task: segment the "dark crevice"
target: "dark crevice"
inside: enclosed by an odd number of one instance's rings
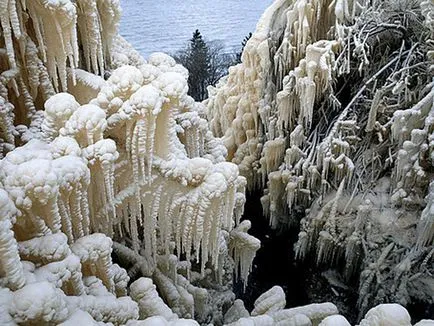
[[[308,298],[305,288],[305,276],[302,267],[295,264],[294,253],[292,249],[297,237],[298,232],[297,228],[281,231],[275,231],[270,228],[268,219],[263,214],[262,207],[260,202],[261,192],[247,194],[244,217],[252,222],[252,227],[248,233],[258,238],[261,242],[261,246],[253,263],[253,269],[249,276],[249,280],[247,288],[244,292],[242,282],[235,283],[234,291],[238,298],[243,300],[247,309],[251,310],[255,301],[260,295],[274,286],[278,285],[282,287],[286,294],[287,307],[293,307],[308,304]]]
[[[286,295],[286,308],[290,308],[314,303],[333,302],[339,310],[349,321],[355,323],[357,316],[356,304],[357,300],[357,285],[347,286],[339,282],[333,285],[329,283],[330,275],[339,275],[335,271],[315,266],[311,256],[304,263],[295,259],[293,247],[298,238],[299,226],[295,225],[288,229],[277,231],[270,228],[268,218],[263,215],[262,207],[260,201],[261,191],[247,194],[244,217],[252,222],[252,227],[248,233],[261,240],[261,246],[253,263],[253,269],[249,276],[248,286],[244,292],[242,282],[235,283],[234,290],[237,297],[243,300],[247,309],[251,312],[255,301],[260,295],[276,285],[281,286]]]

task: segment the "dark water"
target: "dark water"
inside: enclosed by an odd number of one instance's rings
[[[123,13],[120,26],[120,34],[126,38],[145,58],[153,52],[160,52],[173,53],[182,48],[191,37],[195,29],[199,29],[204,37],[210,41],[221,41],[224,45],[227,52],[238,50],[244,37],[255,30],[256,25],[264,10],[274,1],[270,0],[120,0]]]

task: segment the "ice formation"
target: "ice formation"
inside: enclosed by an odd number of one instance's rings
[[[270,182],[269,193],[263,200],[276,226],[281,222],[277,190],[287,194],[289,203],[308,202],[310,190],[299,188],[306,172],[319,176],[309,185],[310,189],[319,182],[323,193],[331,189],[328,182],[339,187],[325,212],[318,202],[318,210],[333,222],[342,214],[340,200],[346,196],[355,167],[350,158],[349,139],[356,139],[357,128],[355,120],[339,121],[322,143],[319,136],[307,137],[316,122],[316,105],[333,87],[333,68],[342,40],[324,40],[326,29],[335,24],[325,13],[336,5],[336,34],[344,39],[348,32],[344,24],[359,14],[361,2],[353,1],[276,1],[265,14],[243,56],[243,65],[233,67],[227,80],[211,91],[211,100],[206,104],[196,103],[187,94],[188,71],[164,53],[155,53],[145,61],[117,32],[120,10],[118,0],[4,0],[0,7],[0,324],[121,325],[257,325],[315,325],[343,319],[334,304],[326,303],[286,309],[284,290],[277,286],[260,296],[250,313],[234,295],[231,288],[234,274],[246,284],[260,241],[248,234],[251,222],[242,219],[246,189]],[[419,149],[431,146],[424,143],[432,131],[432,95],[412,109],[395,111],[393,127],[410,130],[402,139],[395,133],[393,139],[402,150],[396,159],[401,167],[394,174],[393,205],[408,203],[408,196],[419,196],[421,206],[429,174],[423,168],[425,158],[415,155]],[[432,196],[428,194],[417,232],[417,251],[399,266],[398,275],[410,283],[412,263],[422,258],[421,269],[430,262],[425,254],[432,242]],[[405,307],[379,306],[365,316],[365,325],[373,325],[390,314],[405,321]],[[349,257],[357,250],[369,207],[359,205],[355,238],[348,246]],[[366,276],[371,279],[394,249],[387,245]],[[283,42],[278,51],[268,38],[278,26],[285,26]],[[324,230],[320,260],[328,260],[334,247]],[[281,88],[276,113],[272,98],[264,96]],[[312,235],[306,232],[302,254],[311,248]],[[424,8],[429,24],[431,2],[424,1]],[[321,143],[319,158],[308,150]],[[327,168],[309,168],[309,163],[315,160]],[[370,116],[372,121],[381,110],[375,105]],[[270,50],[277,50],[273,63],[267,58]],[[215,107],[215,116],[208,122],[208,110]],[[370,123],[367,129],[378,130],[377,123]],[[300,175],[288,172],[293,164]],[[280,169],[281,162],[288,162],[287,169]],[[415,181],[420,186],[410,195]]]
[[[210,308],[232,299],[213,299],[203,285],[214,280],[222,292],[229,292],[234,266],[228,247],[233,248],[239,275],[246,282],[259,241],[248,235],[240,223],[244,202],[245,181],[234,164],[225,162],[226,149],[212,134],[204,117],[205,108],[187,95],[187,71],[166,54],[156,53],[147,62],[116,34],[120,12],[119,3],[111,0],[79,1],[38,1],[7,1],[1,3],[2,59],[0,116],[1,126],[0,197],[1,218],[0,239],[0,279],[7,309],[1,312],[2,323],[72,323],[78,320],[122,324],[132,320],[158,316],[179,325],[182,317],[212,318]],[[124,267],[112,262],[112,250]]]
[[[248,190],[263,191],[262,206],[273,228],[300,227],[300,232],[294,249],[297,257],[321,267],[338,269],[347,281],[358,279],[360,320],[370,307],[383,302],[398,302],[405,305],[415,301],[433,304],[433,288],[422,284],[432,284],[434,220],[433,200],[433,114],[432,49],[434,3],[430,0],[418,1],[277,0],[267,9],[243,52],[241,64],[230,68],[229,75],[209,90],[210,96],[206,102],[208,119],[214,135],[221,138],[228,150],[228,160],[237,164],[241,175],[246,177]]]

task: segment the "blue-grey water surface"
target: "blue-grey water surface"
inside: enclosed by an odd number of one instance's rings
[[[120,0],[123,13],[120,26],[120,33],[146,58],[149,54],[159,51],[169,53],[173,53],[185,46],[195,29],[199,29],[207,41],[221,41],[224,45],[226,52],[232,52],[240,49],[242,40],[249,32],[253,32],[261,15],[273,1],[269,0]]]

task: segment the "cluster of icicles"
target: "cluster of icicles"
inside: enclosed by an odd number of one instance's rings
[[[266,11],[243,52],[241,64],[230,68],[229,75],[210,90],[207,115],[214,135],[221,138],[228,150],[228,159],[239,166],[240,173],[246,177],[248,189],[263,189],[262,206],[273,228],[293,226],[299,224],[295,216],[306,215],[301,221],[301,231],[295,249],[298,259],[313,256],[317,263],[328,266],[343,265],[347,280],[361,272],[359,308],[364,311],[375,301],[394,300],[405,304],[409,303],[409,292],[432,303],[431,294],[422,294],[416,284],[418,278],[433,282],[429,270],[432,265],[434,232],[432,165],[434,161],[433,124],[434,105],[433,86],[429,79],[421,90],[411,91],[409,80],[412,68],[408,62],[426,59],[409,53],[407,59],[397,57],[377,73],[363,80],[359,91],[346,107],[341,107],[335,87],[339,77],[350,75],[353,63],[357,61],[359,74],[370,72],[370,45],[364,32],[365,26],[376,26],[383,13],[403,10],[419,12],[419,21],[426,20],[420,30],[433,31],[434,2],[430,0],[412,2],[347,0],[277,0]],[[378,82],[381,72],[395,67],[395,74],[384,86]],[[392,106],[394,97],[411,104],[412,108],[387,109],[388,101]],[[377,277],[388,263],[395,272],[382,281]],[[368,88],[375,95],[367,102],[362,101]],[[374,25],[362,25],[371,18]],[[426,56],[432,59],[432,51]],[[363,111],[366,102],[369,109]],[[386,170],[392,166],[392,174]]]
[[[45,0],[27,1],[4,0],[0,6],[0,21],[4,40],[5,50],[11,69],[17,69],[20,64],[28,63],[32,66],[20,67],[27,68],[29,73],[37,72],[32,76],[28,77],[34,81],[30,86],[32,92],[37,91],[38,78],[41,71],[38,61],[42,61],[56,90],[60,88],[66,90],[67,86],[67,64],[72,68],[79,68],[79,40],[82,47],[86,68],[96,74],[103,74],[106,61],[110,59],[111,42],[117,33],[117,23],[120,19],[119,0],[83,0],[73,1],[61,0],[49,1]],[[33,60],[21,59],[17,55],[40,50],[42,58]],[[30,39],[33,35],[29,35],[32,28],[34,35],[36,44]],[[19,52],[14,47],[14,41],[19,42]],[[29,53],[30,57],[34,53]]]
[[[331,91],[336,61],[346,29],[345,23],[352,20],[361,9],[362,1],[299,0],[292,3],[282,0],[274,3],[261,18],[256,31],[245,47],[241,64],[230,68],[229,76],[215,87],[210,89],[210,98],[207,103],[211,128],[214,134],[221,137],[229,151],[228,159],[239,165],[241,173],[247,177],[249,189],[268,188],[262,200],[265,214],[270,216],[270,222],[273,227],[288,223],[285,216],[297,205],[310,204],[314,191],[325,193],[327,184],[339,185],[342,180],[351,178],[354,165],[348,156],[350,141],[355,141],[356,120],[338,121],[321,142],[315,136],[313,123],[315,104],[324,99]],[[328,33],[331,27],[335,28],[336,40],[329,40]]]
[[[120,259],[134,265],[130,274],[154,277],[161,291],[179,315],[192,318],[195,314],[195,307],[202,307],[201,315],[206,313],[207,291],[190,285],[191,261],[200,262],[199,278],[207,276],[210,266],[222,279],[224,262],[229,258],[229,248],[234,254],[236,271],[240,265],[241,277],[246,282],[254,256],[260,245],[258,240],[248,235],[247,221],[240,223],[244,202],[245,179],[239,176],[237,166],[224,162],[224,147],[213,138],[199,112],[200,106],[187,96],[186,71],[167,55],[157,53],[140,67],[124,66],[113,71],[106,83],[98,79],[89,86],[87,93],[98,93],[89,104],[80,105],[70,93],[58,93],[46,101],[43,119],[27,136],[32,140],[6,154],[0,165],[2,219],[0,255],[2,284],[14,292],[5,289],[5,296],[15,296],[20,303],[23,295],[33,302],[32,291],[45,293],[38,304],[3,310],[2,321],[13,322],[63,321],[81,311],[85,311],[96,320],[121,324],[130,319],[145,317],[162,314],[170,320],[178,316],[160,300],[155,303],[157,293],[150,279],[140,279],[134,284],[145,288],[138,290],[132,285],[132,297],[152,312],[142,313],[135,302],[126,296],[129,277],[126,271],[111,261],[112,238],[126,243],[132,250],[118,243],[115,250]],[[89,303],[78,298],[88,294]],[[148,299],[159,308],[149,308]],[[178,273],[178,268],[186,271],[185,277]],[[147,291],[151,291],[146,299],[141,298]]]
[[[78,79],[83,76],[81,69],[103,76],[105,70],[110,64],[112,57],[110,50],[118,37],[117,29],[120,18],[119,0],[79,0],[75,1],[65,0],[5,0],[0,2],[0,26],[1,30],[0,55],[0,157],[15,147],[14,137],[23,136],[27,128],[32,128],[36,121],[41,120],[41,110],[45,101],[58,92],[76,88]],[[15,103],[14,109],[8,102],[8,97]]]
[[[226,149],[211,133],[203,116],[204,108],[187,95],[187,71],[167,55],[156,53],[146,62],[117,33],[120,10],[118,0],[8,1],[0,3],[1,44],[0,55],[0,198],[0,319],[1,325],[79,323],[92,324],[98,322],[120,324],[153,316],[162,316],[160,323],[177,324],[180,317],[213,320],[225,302],[233,300],[230,287],[234,270],[245,283],[260,242],[248,233],[249,221],[240,222],[245,200],[245,181],[234,164],[225,162]],[[212,297],[199,283],[208,284],[212,279],[224,295]],[[125,269],[112,262],[112,250]],[[136,281],[128,287],[131,278]]]

